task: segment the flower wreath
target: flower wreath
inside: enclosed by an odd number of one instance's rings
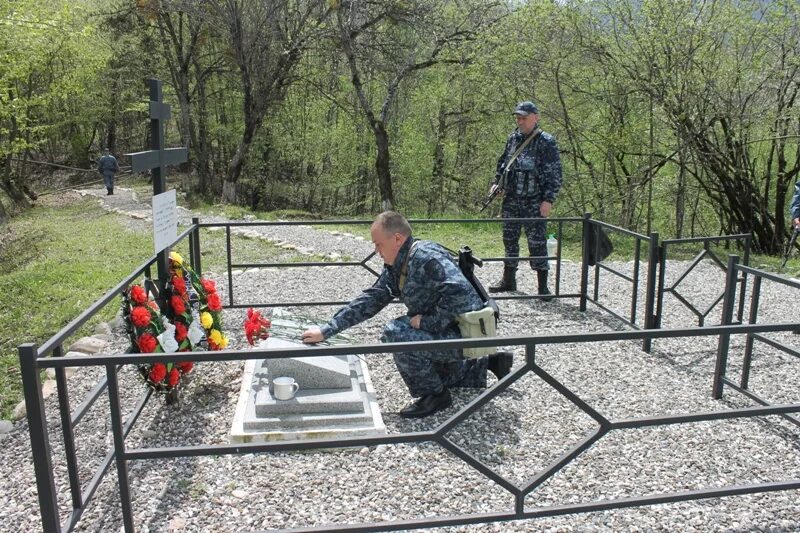
[[[166,308],[163,316],[158,306],[148,295],[144,287],[136,284],[123,294],[123,315],[132,344],[131,351],[135,353],[166,353],[224,349],[228,344],[228,339],[223,335],[220,315],[222,304],[214,282],[198,276],[177,252],[171,252],[169,258],[169,279],[165,288]],[[166,393],[168,404],[177,400],[177,392],[183,376],[192,370],[193,362],[141,364],[138,368],[146,384],[158,392]]]

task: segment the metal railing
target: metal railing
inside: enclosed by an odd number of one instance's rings
[[[762,332],[747,332],[740,379],[738,385],[726,377],[729,335],[721,335],[714,377],[713,398],[718,399],[722,397],[723,387],[726,385],[763,406],[770,406],[770,402],[749,390],[749,381],[752,365],[755,341],[759,341],[791,357],[800,359],[800,352],[785,344],[765,336]],[[748,323],[752,325],[757,323],[760,302],[762,281],[766,280],[795,289],[800,289],[800,283],[780,276],[739,264],[739,256],[731,255],[728,260],[723,309],[722,325],[733,324],[733,311],[737,286],[741,286],[741,279],[748,274],[753,277],[753,285]],[[800,419],[786,414],[780,415],[795,425],[800,426]],[[794,333],[798,332],[799,324],[790,329]],[[744,300],[742,295],[740,302]]]
[[[275,262],[234,262],[233,257],[233,246],[232,235],[236,228],[295,226],[371,226],[372,220],[332,220],[328,221],[249,221],[198,223],[199,228],[224,228],[227,248],[226,255],[226,273],[229,290],[228,308],[264,307],[296,307],[330,305],[344,305],[348,301],[278,302],[258,302],[238,303],[234,302],[234,281],[233,271],[237,269],[258,268],[356,267],[363,268],[376,277],[380,274],[367,263],[377,256],[374,250],[362,259],[354,261],[309,261]],[[480,256],[484,263],[502,262],[508,260],[517,260],[521,262],[539,259],[544,260],[553,260],[555,264],[555,290],[552,296],[558,298],[581,298],[580,292],[561,293],[562,247],[565,224],[583,224],[585,219],[580,217],[555,217],[551,218],[462,219],[413,219],[408,221],[415,227],[438,224],[487,224],[500,225],[506,222],[546,222],[557,227],[555,234],[558,242],[555,256],[486,257]],[[533,294],[517,294],[513,295],[493,295],[494,300],[515,300],[540,299],[543,295]],[[467,237],[464,244],[469,244]]]
[[[748,265],[752,238],[751,234],[739,234],[739,235],[674,239],[663,241],[659,251],[660,262],[658,281],[656,316],[654,327],[661,327],[664,294],[671,294],[697,317],[699,326],[703,326],[706,318],[719,303],[723,299],[724,291],[720,293],[714,301],[703,310],[699,309],[685,296],[678,290],[678,286],[685,280],[704,259],[710,259],[723,271],[727,272],[727,266],[709,246],[713,243],[739,243],[743,250],[743,259],[744,265]],[[670,286],[666,286],[666,269],[669,248],[687,244],[701,244],[702,248],[691,262]],[[737,319],[738,323],[742,321],[744,309],[746,281],[746,272],[738,280],[740,288],[738,298]]]
[[[66,367],[105,366],[114,447],[98,470],[103,470],[83,493],[71,467],[70,481],[74,511],[62,529],[71,531],[113,459],[116,465],[123,524],[126,532],[135,532],[128,467],[130,461],[149,459],[295,451],[424,442],[436,443],[510,493],[514,499],[513,509],[500,512],[345,525],[328,524],[303,531],[383,531],[525,519],[645,505],[800,488],[800,479],[732,486],[558,506],[526,508],[524,498],[613,430],[617,430],[750,417],[759,417],[800,412],[800,403],[634,418],[612,419],[594,409],[578,395],[536,363],[534,354],[539,346],[575,343],[642,340],[656,338],[720,336],[720,357],[727,357],[727,346],[722,340],[733,334],[754,334],[795,329],[795,324],[756,324],[668,330],[645,330],[580,334],[512,337],[447,341],[413,342],[327,347],[240,351],[199,352],[174,354],[129,354],[86,357],[72,356],[38,358],[39,349],[31,344],[21,346],[20,352],[37,479],[37,485],[44,531],[60,531],[48,431],[41,389],[40,370],[53,367],[62,376]],[[525,346],[526,363],[478,396],[433,430],[381,436],[282,442],[158,447],[128,449],[125,439],[142,410],[148,393],[123,421],[118,375],[123,366],[158,362],[175,363],[189,359],[199,363],[208,362],[356,354],[355,355],[495,346],[500,344]],[[534,476],[520,483],[507,479],[447,437],[448,432],[530,372],[534,374],[596,422],[597,429]]]
[[[147,279],[157,259],[154,255],[43,345],[26,344],[19,347],[21,368],[43,531],[73,530],[113,462],[116,466],[123,523],[126,532],[134,531],[128,462],[156,458],[244,454],[433,441],[513,495],[514,507],[499,513],[471,514],[367,524],[323,526],[307,530],[344,531],[382,531],[524,519],[732,495],[800,488],[800,480],[752,484],[541,508],[525,508],[525,497],[613,430],[755,416],[784,415],[800,412],[800,404],[778,405],[699,413],[614,420],[603,415],[537,364],[534,353],[539,346],[578,342],[641,341],[645,347],[656,338],[718,335],[719,345],[713,388],[714,397],[721,397],[723,383],[736,387],[723,376],[731,334],[746,334],[755,341],[767,332],[794,330],[798,324],[765,324],[729,325],[730,320],[717,327],[658,330],[650,328],[632,331],[560,335],[504,337],[481,339],[285,349],[264,351],[224,351],[171,354],[127,354],[80,357],[64,356],[63,342],[144,274]],[[373,437],[226,445],[190,446],[128,449],[125,441],[152,394],[147,388],[123,420],[118,373],[127,365],[191,360],[201,362],[356,354],[372,354],[502,345],[525,346],[525,364],[476,397],[434,430]],[[593,419],[598,429],[542,471],[520,484],[502,477],[446,436],[448,432],[530,372],[538,377]],[[108,394],[113,444],[87,483],[80,479],[74,430],[104,391]],[[58,522],[60,516],[45,407],[41,387],[41,370],[55,368],[60,416],[72,509],[63,525]],[[73,412],[71,407],[65,368],[103,366],[106,373]],[[176,243],[188,237],[190,262],[196,271],[201,272],[199,228],[213,226],[194,219],[193,226],[179,236]],[[249,266],[231,262],[231,228],[265,223],[226,223],[228,263],[229,292],[233,293],[231,269]],[[558,295],[579,298],[583,310],[587,300],[598,303],[587,295],[586,245],[584,240],[580,293]],[[658,236],[650,237],[648,292],[655,288],[653,251]],[[732,313],[736,284],[730,281],[723,304],[725,313]],[[594,222],[587,215],[582,219],[557,220],[561,237],[564,223],[582,221],[584,238]],[[652,315],[653,292],[649,292],[647,311]],[[561,247],[554,258],[560,271]],[[644,237],[633,234],[637,239],[637,255]],[[298,305],[294,302],[258,304],[262,305]],[[278,264],[285,267],[305,266],[301,263]],[[630,279],[632,286],[638,290],[638,280]],[[501,261],[506,258],[486,258],[485,261]],[[360,265],[364,262],[348,262],[344,266]],[[232,301],[228,308],[244,307]],[[306,224],[310,222],[270,223],[275,224]],[[320,225],[346,223],[333,220]],[[368,224],[364,220],[345,222]],[[728,268],[730,277],[737,268]],[[268,263],[251,266],[276,266]],[[754,275],[759,271],[746,270]]]

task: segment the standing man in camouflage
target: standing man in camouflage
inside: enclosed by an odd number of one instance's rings
[[[371,227],[371,236],[377,252],[386,264],[374,285],[337,312],[323,328],[311,328],[302,334],[304,343],[316,343],[376,315],[397,296],[408,308],[406,314],[389,322],[383,331],[382,342],[402,342],[456,339],[461,337],[456,321],[457,315],[482,308],[484,304],[470,282],[466,279],[449,253],[438,244],[413,238],[411,227],[403,215],[388,210],[378,215]],[[415,400],[400,411],[400,416],[411,418],[425,417],[451,405],[450,387],[485,387],[487,367],[500,379],[510,372],[513,356],[509,353],[502,353],[478,359],[465,359],[461,349],[430,352],[403,352],[394,354],[394,360],[398,370]]]
[[[107,195],[113,195],[114,181],[115,173],[119,171],[119,166],[115,157],[111,155],[108,148],[103,148],[103,155],[98,162],[98,171],[103,177],[105,185],[107,189]]]
[[[557,145],[553,136],[541,130],[538,125],[539,117],[537,106],[531,100],[518,103],[513,113],[518,127],[509,137],[497,164],[496,174],[490,193],[499,188],[503,196],[502,211],[503,218],[547,218],[550,214],[562,183],[562,169]],[[531,267],[537,272],[538,292],[544,301],[552,300],[548,286],[548,268],[546,240],[546,221],[529,222],[503,222],[503,239],[506,257],[519,257],[519,239],[524,226],[530,255],[539,257],[530,261]],[[504,265],[503,278],[495,285],[489,287],[490,292],[516,291],[516,273],[518,260],[507,260]]]

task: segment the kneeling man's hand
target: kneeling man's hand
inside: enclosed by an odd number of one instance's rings
[[[309,344],[313,344],[321,342],[325,339],[320,329],[316,327],[312,327],[302,333],[302,338],[303,342]]]
[[[410,321],[410,325],[415,329],[420,329],[421,325],[422,315],[419,314],[412,317],[411,317]]]

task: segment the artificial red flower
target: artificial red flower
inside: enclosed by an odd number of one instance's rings
[[[143,328],[147,326],[151,320],[151,313],[146,307],[142,306],[134,306],[130,313],[131,321],[136,328]]]
[[[170,370],[168,378],[168,383],[170,387],[175,387],[178,383],[180,379],[180,374],[177,368],[174,367]]]
[[[211,294],[216,293],[216,289],[214,280],[210,280],[203,278],[201,278],[201,283],[203,287],[207,294]]]
[[[221,300],[217,293],[210,293],[207,297],[207,302],[209,310],[216,312],[221,311],[222,307]]]
[[[244,329],[247,340],[250,345],[254,345],[255,338],[265,339],[269,337],[268,329],[271,327],[271,323],[269,319],[263,317],[256,311],[252,308],[249,308],[247,312],[247,318],[244,323]]]
[[[174,325],[176,330],[175,333],[175,338],[177,342],[181,342],[186,339],[188,333],[188,329],[182,322],[176,321]]]
[[[147,294],[145,290],[142,286],[138,285],[134,285],[130,290],[130,297],[133,302],[137,304],[142,305],[146,303],[148,299]]]
[[[157,339],[148,333],[144,333],[138,338],[137,343],[141,353],[150,353],[154,352],[156,348],[158,343]]]
[[[175,290],[181,295],[186,294],[186,284],[184,279],[180,276],[175,275],[172,279],[172,284]]]
[[[184,301],[180,296],[174,295],[170,299],[170,303],[173,310],[176,315],[182,315],[186,310],[185,306]]]
[[[155,363],[152,367],[149,374],[149,378],[152,382],[157,384],[163,381],[167,374],[166,366],[162,363]]]
[[[182,373],[186,374],[190,372],[193,368],[193,363],[189,361],[184,361],[186,362],[177,362],[176,366]]]
[[[157,312],[160,312],[160,310],[158,306],[154,301],[150,300],[147,302],[147,306]]]

